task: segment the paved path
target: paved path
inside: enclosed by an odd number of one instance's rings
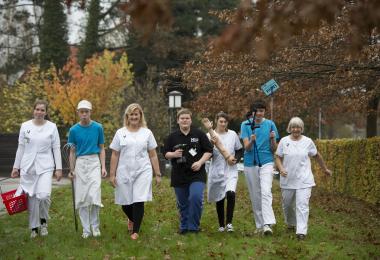
[[[4,177],[0,177],[0,184],[1,192],[4,193],[6,192],[17,188],[19,184],[19,178],[11,179],[13,178],[8,179]],[[68,185],[70,184],[70,180],[67,178],[62,178],[58,183],[54,177],[53,179],[53,188],[56,188],[61,186]],[[0,215],[7,214],[5,207],[1,199],[0,200]]]

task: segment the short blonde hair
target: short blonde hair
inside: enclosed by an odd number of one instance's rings
[[[185,108],[181,108],[177,113],[177,121],[181,115],[186,114],[190,115],[190,117],[192,117],[192,113],[189,109]]]
[[[140,115],[140,127],[147,127],[147,124],[145,118],[144,113],[141,106],[140,105],[136,103],[131,103],[126,109],[124,113],[124,126],[128,127],[130,124],[128,117],[133,111],[137,109],[139,111]]]
[[[287,132],[290,133],[291,133],[291,128],[294,127],[300,127],[301,129],[301,133],[305,132],[304,131],[304,123],[301,118],[297,117],[293,117],[289,122],[287,129]]]

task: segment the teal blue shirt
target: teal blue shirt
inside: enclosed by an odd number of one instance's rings
[[[104,144],[104,133],[103,128],[101,124],[95,121],[91,121],[90,125],[83,126],[78,123],[71,127],[69,132],[68,143],[75,145],[76,151],[76,155],[77,157],[85,155],[98,154],[100,153],[100,149],[99,145]]]
[[[259,162],[263,165],[274,161],[273,154],[271,150],[270,141],[270,132],[273,131],[275,132],[277,142],[279,139],[279,135],[275,124],[272,120],[264,119],[260,124],[256,124],[256,126],[260,126],[259,128],[255,128],[253,132],[249,124],[251,123],[247,120],[241,123],[241,139],[247,138],[250,140],[252,134],[254,133],[256,136],[256,142],[258,153],[258,157],[254,150],[253,145],[250,151],[244,150],[244,166],[250,167],[255,166],[259,164]]]

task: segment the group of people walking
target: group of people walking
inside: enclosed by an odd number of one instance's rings
[[[228,129],[229,116],[223,112],[218,113],[215,118],[216,126],[215,131],[209,121],[205,124],[208,134],[192,126],[192,112],[184,107],[177,112],[177,121],[179,128],[167,137],[163,151],[164,157],[172,162],[171,185],[174,189],[179,216],[179,234],[199,233],[204,200],[203,195],[207,182],[207,195],[209,202],[215,202],[220,232],[231,232],[235,230],[232,224],[235,204],[235,195],[238,178],[237,165],[244,153],[244,172],[252,205],[256,227],[256,233],[273,234],[272,227],[276,222],[272,206],[272,183],[275,162],[281,175],[280,182],[285,221],[289,229],[295,229],[298,238],[302,239],[306,237],[311,189],[315,185],[311,168],[310,157],[315,157],[326,174],[331,175],[313,141],[302,134],[304,127],[302,120],[296,116],[290,120],[287,130],[290,135],[282,138],[277,147],[279,136],[275,123],[264,117],[266,108],[265,103],[259,100],[253,103],[248,118],[241,125],[240,137],[232,130]],[[143,110],[140,105],[135,103],[128,106],[124,114],[124,126],[117,130],[110,145],[112,152],[110,166],[110,181],[115,190],[115,204],[120,205],[128,220],[128,230],[132,240],[138,239],[144,212],[144,203],[152,200],[152,184],[154,176],[157,183],[161,183],[161,174],[156,151],[157,143],[152,132],[147,127]],[[23,123],[20,130],[18,147],[11,177],[20,176],[20,189],[28,195],[29,225],[31,232],[31,238],[48,235],[47,225],[53,174],[54,170],[58,182],[62,176],[62,166],[60,148],[60,141],[56,125],[47,119],[48,103],[40,100],[34,104],[33,119]],[[99,213],[101,206],[101,177],[107,177],[105,162],[104,137],[103,128],[101,124],[91,119],[92,104],[86,100],[78,102],[77,111],[80,121],[69,129],[68,140],[70,147],[70,170],[69,177],[73,179],[75,190],[75,206],[78,211],[83,228],[82,237],[87,238],[91,236],[97,237],[101,235]],[[207,171],[205,165],[210,159],[210,164]]]

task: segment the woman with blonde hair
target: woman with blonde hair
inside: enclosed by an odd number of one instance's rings
[[[155,173],[157,183],[161,182],[161,175],[156,150],[157,144],[152,132],[147,127],[143,111],[139,104],[133,103],[128,106],[124,114],[124,127],[118,129],[110,146],[112,152],[110,170],[110,179],[111,183],[115,189],[115,203],[122,206],[122,209],[128,218],[128,229],[131,234],[131,239],[135,240],[137,239],[144,213],[144,202],[152,200],[152,175],[153,177],[152,166]]]
[[[311,196],[312,187],[315,186],[314,178],[311,169],[310,157],[314,157],[326,175],[332,175],[331,171],[327,168],[312,139],[302,135],[304,128],[304,124],[300,117],[293,117],[288,124],[287,132],[291,134],[285,137],[280,140],[276,153],[276,163],[281,175],[280,178],[280,185],[282,192],[282,201],[285,220],[289,230],[295,230],[298,239],[303,240],[307,233],[307,228],[309,213],[309,200]]]

